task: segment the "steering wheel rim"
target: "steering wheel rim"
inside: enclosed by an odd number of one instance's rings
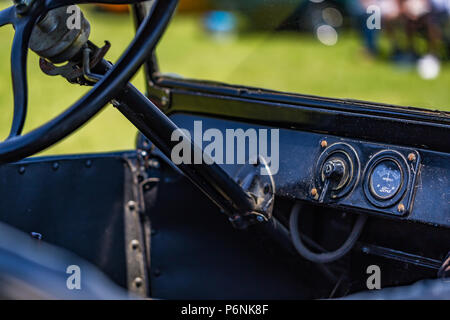
[[[0,27],[7,24],[13,24],[16,31],[11,52],[11,67],[14,96],[14,115],[10,133],[7,139],[0,143],[0,164],[20,160],[43,150],[61,140],[72,133],[87,122],[118,94],[145,61],[159,40],[177,5],[178,0],[156,0],[149,14],[138,29],[135,37],[117,62],[91,90],[71,106],[56,117],[37,128],[21,136],[21,134],[26,116],[27,102],[27,88],[26,65],[29,38],[34,25],[38,19],[49,11],[63,6],[86,3],[127,4],[142,2],[144,0],[36,0],[28,11],[26,15],[20,15],[16,5],[0,11]]]

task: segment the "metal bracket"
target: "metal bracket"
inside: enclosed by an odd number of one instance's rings
[[[169,89],[165,88],[161,88],[154,84],[150,84],[148,88],[148,95],[149,99],[155,103],[161,111],[165,112],[166,113],[168,112],[171,106],[171,92]]]
[[[267,221],[271,218],[274,205],[275,191],[275,184],[267,162],[262,156],[258,156],[257,160],[249,161],[249,164],[244,165],[237,173],[234,178],[235,182],[254,199],[256,206],[254,211],[244,216],[240,215],[236,215],[230,218],[230,220],[236,228],[242,229],[252,224],[259,223]]]
[[[105,40],[105,45],[101,48],[96,47],[94,44],[89,41],[88,42],[85,49],[89,49],[87,57],[83,52],[83,61],[71,61],[62,66],[57,66],[44,58],[40,58],[39,63],[41,70],[46,74],[52,76],[60,75],[67,79],[71,83],[77,83],[81,85],[94,85],[99,79],[91,77],[90,71],[104,58],[111,46],[109,42]]]
[[[435,270],[439,270],[441,262],[437,260],[408,253],[401,251],[375,245],[366,243],[358,242],[356,246],[359,250],[365,254],[376,255],[384,258],[398,261],[430,269]]]
[[[143,297],[149,297],[149,279],[148,275],[150,262],[150,243],[148,242],[150,238],[150,223],[148,219],[145,215],[145,204],[143,199],[141,182],[146,180],[146,170],[139,159],[133,159],[125,158],[126,167],[125,171],[124,202],[125,245],[127,272],[127,282],[130,293]]]

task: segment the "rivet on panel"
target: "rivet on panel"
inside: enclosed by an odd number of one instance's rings
[[[400,203],[397,208],[397,210],[399,213],[403,213],[405,212],[405,208],[404,204]]]
[[[140,287],[142,286],[143,282],[142,278],[138,277],[137,276],[134,280],[134,282],[135,286],[139,288]]]
[[[139,241],[135,239],[131,241],[131,246],[133,250],[135,250],[139,248]]]

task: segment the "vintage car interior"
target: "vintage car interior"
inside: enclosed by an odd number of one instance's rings
[[[442,298],[449,297],[450,206],[450,113],[345,99],[325,98],[208,81],[189,79],[159,71],[155,48],[170,22],[177,5],[176,0],[142,2],[131,0],[95,0],[105,4],[131,4],[137,29],[135,38],[117,62],[113,64],[107,61],[110,43],[94,43],[89,40],[89,29],[96,24],[83,16],[81,29],[69,31],[62,26],[67,6],[90,2],[69,0],[22,0],[0,12],[0,25],[13,24],[15,31],[11,57],[14,97],[14,115],[9,136],[0,145],[0,274],[0,296],[4,298],[110,298],[133,297],[167,299],[308,299],[331,298]],[[199,120],[203,131],[214,129],[225,137],[228,130],[265,130],[279,141],[279,166],[274,169],[269,160],[261,156],[244,163],[173,163],[170,153],[178,143],[171,134],[181,127],[193,137]],[[72,134],[105,107],[115,108],[140,130],[135,149],[123,152],[30,157]],[[92,86],[88,93],[54,119],[22,135],[27,107],[27,47],[40,56],[39,64],[43,73],[77,84]],[[83,265],[87,278],[80,292],[65,290],[66,265]],[[143,65],[148,92],[142,93],[128,82]],[[381,289],[367,292],[371,266],[381,269]],[[188,143],[192,149],[191,160],[202,153],[195,138]]]

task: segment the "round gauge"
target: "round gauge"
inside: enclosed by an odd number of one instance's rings
[[[371,174],[369,183],[370,187],[370,191],[374,197],[385,200],[391,198],[395,196],[399,190],[402,184],[402,170],[399,164],[395,161],[388,159],[390,160],[384,160],[375,165],[373,169]]]
[[[402,199],[403,199],[407,190],[409,190],[411,183],[411,170],[405,157],[397,151],[389,150],[384,150],[372,156],[367,165],[363,186],[365,195],[369,202],[373,205],[380,208],[386,208],[391,207]],[[398,214],[397,210],[393,209],[394,214]]]

